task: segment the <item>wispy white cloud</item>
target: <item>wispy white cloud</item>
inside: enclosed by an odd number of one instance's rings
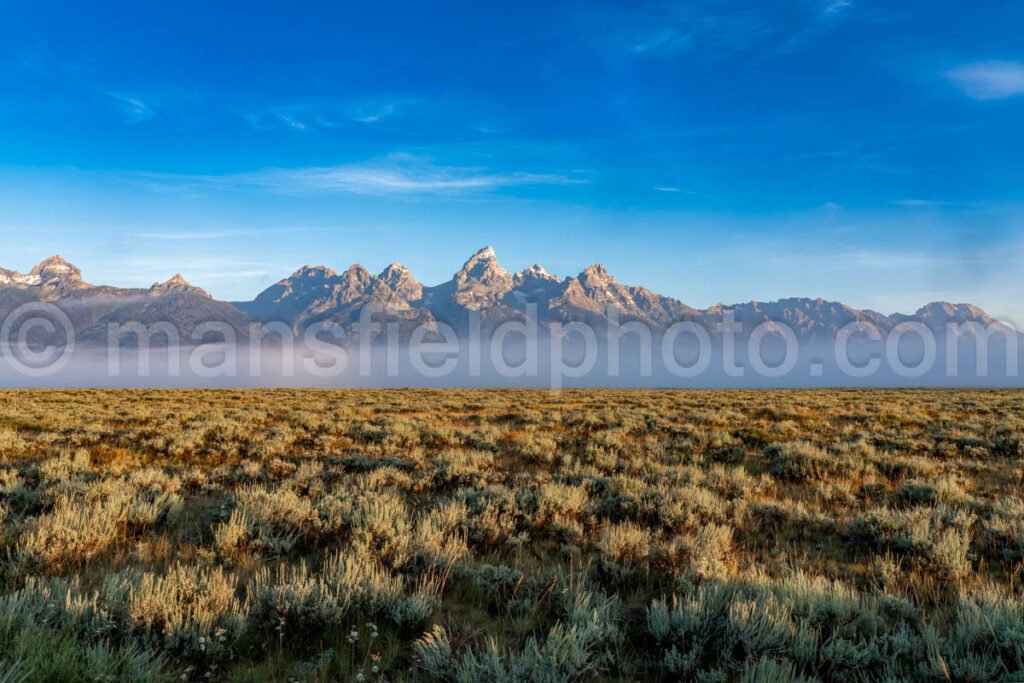
[[[136,96],[128,95],[110,91],[101,91],[101,94],[105,96],[117,104],[125,118],[125,122],[131,124],[139,123],[146,120],[150,119],[154,116],[154,112],[149,105]]]
[[[294,117],[283,114],[277,114],[276,117],[285,127],[296,130],[307,130],[308,126],[306,123]]]
[[[909,208],[936,208],[950,206],[951,202],[914,198],[895,200],[890,202],[891,205]]]
[[[827,14],[836,14],[845,10],[853,5],[852,0],[828,0],[823,11]]]
[[[998,100],[1024,94],[1024,64],[1011,61],[981,61],[960,66],[946,72],[945,76],[970,98],[980,101]]]
[[[374,123],[393,115],[398,111],[398,105],[394,103],[367,104],[362,104],[352,107],[349,112],[349,117],[351,121],[358,123]]]
[[[684,50],[699,51],[710,57],[718,57],[752,48],[777,30],[768,17],[760,13],[752,11],[723,13],[706,12],[690,6],[677,6],[664,14],[655,13],[645,18],[647,25],[633,35],[627,51],[636,55],[651,54],[673,55]]]
[[[416,103],[416,99],[396,98],[391,100],[369,100],[350,103],[305,103],[274,107],[246,114],[245,121],[250,128],[257,131],[289,130],[309,132],[334,129],[345,126],[376,123],[397,115],[404,109]]]
[[[686,45],[691,39],[691,34],[680,33],[674,30],[666,30],[664,31],[659,31],[653,34],[642,37],[639,41],[630,48],[630,51],[637,54],[655,51],[674,51]]]
[[[469,126],[470,130],[486,135],[497,135],[506,132],[505,128],[499,126],[483,123],[485,124],[472,124]]]
[[[259,172],[234,176],[233,180],[239,183],[286,191],[345,192],[364,194],[401,194],[485,190],[512,186],[566,184],[581,182],[561,175],[520,172],[490,173],[470,168],[419,166],[413,168],[385,163],[291,169],[271,169]]]
[[[795,11],[781,10],[770,3],[754,4],[744,8],[737,8],[721,2],[679,2],[657,3],[651,7],[616,18],[623,26],[625,51],[636,56],[650,54],[670,56],[687,51],[712,61],[751,50],[790,51],[817,34],[834,26],[853,9],[854,0],[810,0],[796,5]]]
[[[436,165],[425,159],[407,154],[394,154],[380,160],[331,166],[292,168],[271,168],[258,171],[221,175],[135,174],[133,180],[164,187],[170,186],[189,189],[206,188],[225,190],[260,189],[284,193],[343,193],[373,195],[449,194],[492,191],[507,187],[581,184],[587,182],[586,178],[557,174],[514,171],[491,171],[477,167],[446,166]]]
[[[257,131],[287,130],[302,131],[309,130],[309,124],[300,115],[288,110],[277,109],[247,114],[245,120],[250,129]]]

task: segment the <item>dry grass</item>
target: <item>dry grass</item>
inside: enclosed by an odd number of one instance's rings
[[[998,681],[1024,678],[1024,393],[945,391],[658,392],[648,391],[279,391],[0,392],[0,682],[65,680],[480,681],[650,680],[751,681]]]

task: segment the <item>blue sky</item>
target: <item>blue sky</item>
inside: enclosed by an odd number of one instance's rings
[[[0,266],[23,270],[53,252],[67,256],[94,282],[140,286],[179,272],[223,299],[249,298],[301,265],[318,262],[340,269],[357,260],[375,271],[398,259],[429,285],[447,279],[476,248],[491,243],[510,269],[538,261],[564,276],[601,261],[622,281],[644,285],[695,306],[789,296],[821,296],[892,313],[938,299],[969,301],[1023,322],[1024,246],[1024,41],[1024,4],[1003,2],[941,3],[852,0],[794,0],[786,2],[304,3],[263,2],[85,3],[6,1],[0,35]]]

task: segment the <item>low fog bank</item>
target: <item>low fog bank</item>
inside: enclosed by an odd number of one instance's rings
[[[269,344],[259,347],[208,344],[189,348],[140,350],[128,347],[52,350],[50,359],[6,347],[0,355],[0,385],[12,388],[86,388],[314,387],[319,388],[370,387],[651,388],[1022,387],[1020,348],[1003,338],[927,342],[909,336],[893,343],[852,340],[847,344],[805,342],[791,346],[770,334],[753,345],[749,339],[725,340],[718,338],[706,344],[687,338],[653,338],[649,344],[627,338],[618,344],[572,337],[562,339],[542,338],[531,344],[510,337],[497,346],[489,341],[352,346]]]

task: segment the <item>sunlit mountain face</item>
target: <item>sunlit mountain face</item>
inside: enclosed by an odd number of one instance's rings
[[[901,323],[918,322],[938,331],[949,324],[977,323],[987,328],[998,323],[983,310],[971,304],[929,303],[912,314],[885,315],[819,299],[794,298],[776,301],[720,305],[701,310],[642,287],[622,284],[600,264],[590,265],[577,275],[561,278],[537,264],[513,274],[501,266],[492,246],[476,252],[450,280],[430,287],[419,283],[407,267],[394,262],[376,276],[357,263],[338,273],[324,266],[304,266],[249,301],[231,303],[214,300],[205,290],[188,283],[180,274],[143,290],[92,285],[83,280],[80,269],[59,256],[50,257],[26,274],[0,269],[0,301],[7,301],[1,315],[29,301],[50,302],[75,314],[76,332],[87,338],[101,338],[100,328],[111,322],[170,323],[189,331],[203,318],[231,322],[241,334],[249,323],[286,323],[296,334],[313,323],[355,324],[367,306],[378,307],[383,316],[411,324],[445,323],[464,336],[472,313],[492,328],[503,322],[533,320],[540,326],[580,322],[606,329],[611,319],[618,323],[638,322],[661,333],[680,321],[702,321],[710,331],[726,312],[750,331],[763,323],[778,323],[790,326],[801,340],[826,341],[846,325],[863,321],[886,333]]]

